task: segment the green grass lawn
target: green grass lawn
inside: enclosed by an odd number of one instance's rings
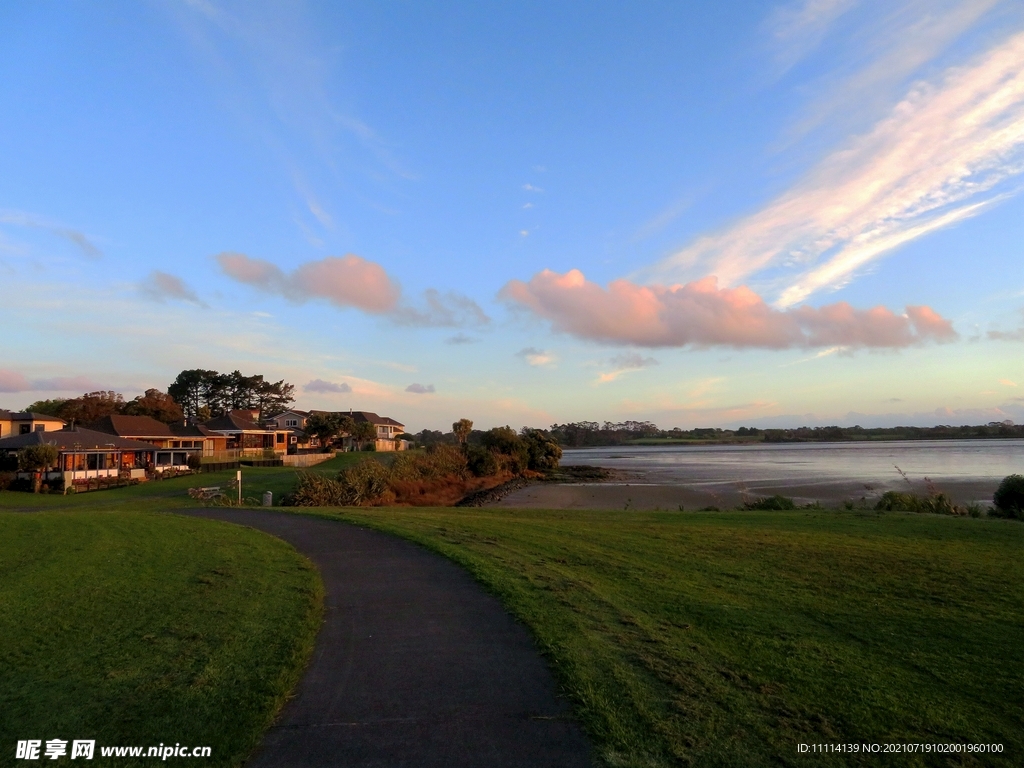
[[[1024,529],[1020,522],[907,514],[821,511],[716,513],[525,511],[497,508],[297,510],[378,528],[418,541],[465,566],[533,631],[607,765],[613,766],[1024,765]],[[55,530],[78,521],[90,531],[104,518],[91,509],[175,509],[196,504],[184,494],[188,486],[226,484],[233,471],[69,497],[0,493],[0,507],[67,506],[73,514],[0,515],[0,520],[58,520],[50,543],[42,529],[32,551],[56,558],[83,535]],[[797,743],[999,743],[1002,755],[800,756]],[[74,557],[22,595],[24,609],[7,609],[6,570],[0,572],[0,627],[17,633],[16,612],[49,604],[45,592],[85,567]],[[121,644],[127,642],[141,665],[159,656],[156,644],[140,645],[129,632],[105,645],[103,632],[93,630],[79,651],[105,670],[117,670]],[[243,469],[246,496],[290,490],[296,474],[290,468]],[[137,550],[136,567],[171,556],[151,547]],[[120,601],[121,577],[94,590],[93,604],[109,589]],[[45,626],[40,623],[26,635],[45,649]],[[175,518],[118,513],[108,519],[171,520]],[[177,584],[189,602],[197,586],[186,577]],[[59,649],[38,651],[37,662],[61,658]],[[220,697],[229,699],[234,681],[219,679]],[[40,712],[54,707],[52,696],[41,698]],[[242,546],[223,539],[223,554]],[[226,613],[208,632],[234,619]],[[176,610],[173,593],[167,591],[168,610]],[[0,633],[0,655],[10,645]]]
[[[605,762],[611,766],[928,765],[1022,765],[1024,755],[1024,526],[1008,521],[913,515],[816,512],[644,513],[401,508],[321,512],[411,538],[463,564],[530,627],[551,661]],[[1001,742],[1002,756],[800,757],[798,742]]]
[[[393,452],[353,451],[355,452],[339,452],[333,458],[309,468],[322,473],[335,474],[339,471],[355,465],[366,459],[373,459],[389,465],[393,461],[397,454]]]
[[[86,500],[113,502],[122,494],[133,494],[137,508],[141,499],[160,500],[160,495],[144,495],[139,487],[68,497],[37,497],[33,500],[60,501],[75,509],[27,514],[0,511],[0,765],[27,764],[13,759],[17,739],[96,739],[96,764],[152,765],[155,760],[101,760],[99,746],[178,744],[212,746],[212,759],[201,760],[204,766],[236,766],[255,746],[304,668],[320,624],[323,585],[311,564],[282,541],[250,529],[206,520],[132,511],[95,512],[81,505]],[[32,498],[27,494],[0,494],[9,505],[12,497]],[[47,765],[72,763],[67,757]],[[162,484],[151,483],[147,494]]]

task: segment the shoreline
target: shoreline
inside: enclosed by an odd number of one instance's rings
[[[745,501],[776,494],[792,498],[798,506],[818,503],[826,507],[838,507],[849,501],[860,507],[872,508],[885,491],[910,491],[922,496],[929,493],[923,482],[908,487],[903,481],[890,481],[873,485],[853,481],[827,480],[813,483],[778,480],[751,482],[701,482],[679,483],[654,482],[642,473],[623,470],[608,470],[608,479],[583,482],[535,482],[506,494],[483,506],[512,507],[531,509],[575,509],[667,511],[692,511],[713,507],[723,510],[739,508]],[[998,483],[987,480],[941,480],[935,483],[936,490],[946,494],[957,504],[979,503],[989,507]]]

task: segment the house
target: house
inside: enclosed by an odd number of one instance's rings
[[[350,411],[346,413],[342,412],[338,415],[347,416],[357,423],[368,422],[376,428],[376,437],[374,447],[376,451],[388,451],[405,450],[408,445],[407,441],[395,439],[397,435],[403,434],[405,425],[389,417],[382,417],[373,412],[355,411]],[[346,450],[351,450],[357,447],[354,440],[350,436],[346,436],[343,441]],[[317,413],[316,410],[309,413]]]
[[[206,422],[200,426],[213,433],[217,433],[226,437],[226,450],[238,450],[244,455],[264,454],[269,451],[279,455],[287,453],[289,434],[287,430],[264,427],[254,421],[250,411],[239,411],[235,410]]]
[[[187,469],[188,454],[194,454],[210,456],[219,451],[225,450],[228,441],[227,437],[198,425],[189,425],[182,423],[169,425],[147,416],[109,415],[88,426],[89,429],[123,438],[150,443],[165,450],[157,452],[155,462],[157,472],[168,468]]]
[[[280,414],[264,419],[265,426],[276,431],[288,431],[287,444],[289,453],[297,453],[299,448],[319,448],[319,441],[305,433],[305,426],[311,412],[295,409],[291,409]]]
[[[53,431],[62,429],[66,422],[59,418],[42,414],[26,412],[12,412],[0,409],[0,438],[16,435],[25,434],[36,431]]]
[[[76,481],[106,477],[126,477],[136,479],[145,479],[147,470],[159,471],[157,464],[157,448],[150,443],[122,438],[106,433],[72,426],[59,430],[37,430],[0,439],[0,454],[7,457],[16,456],[21,449],[33,445],[49,444],[57,447],[58,457],[56,468],[46,474],[46,480],[55,479],[63,475],[65,487],[69,487]],[[168,462],[172,461],[176,457],[168,456]]]
[[[311,412],[303,411],[296,409],[292,409],[264,420],[265,426],[278,430],[303,430]]]

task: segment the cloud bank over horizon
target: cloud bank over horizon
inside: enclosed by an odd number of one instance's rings
[[[844,301],[818,308],[806,306],[784,310],[774,309],[748,287],[720,288],[714,275],[681,286],[642,286],[621,278],[610,283],[607,289],[586,280],[582,272],[574,269],[562,275],[545,269],[526,282],[512,280],[503,287],[500,297],[549,321],[554,330],[606,344],[626,344],[644,347],[725,346],[737,348],[779,349],[829,347],[898,349],[929,341],[944,342],[959,338],[951,323],[926,306],[908,306],[903,316],[881,306],[859,311]]]
[[[104,391],[110,388],[98,384],[86,376],[57,377],[47,378],[29,379],[21,373],[15,371],[0,369],[0,393],[41,392],[79,392]]]

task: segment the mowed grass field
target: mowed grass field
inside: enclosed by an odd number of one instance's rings
[[[804,510],[793,512],[653,513],[514,510],[502,508],[350,508],[294,511],[382,529],[416,541],[462,564],[530,628],[595,743],[601,763],[611,766],[1024,765],[1024,525],[1013,521],[905,514]],[[66,513],[0,516],[73,522],[137,517],[193,525],[217,525],[173,516],[139,515],[135,510],[173,510],[197,504],[184,493],[188,486],[226,484],[233,471],[69,497],[0,493],[0,508],[65,507]],[[838,743],[1002,744],[999,754],[801,755],[797,744]],[[21,600],[20,612],[48,611],[42,587],[29,585],[5,592],[6,571],[0,570],[0,632],[12,633],[10,594]],[[294,469],[256,468],[243,470],[247,497],[272,489],[277,499],[295,483]],[[97,629],[79,635],[80,653],[110,672],[122,646]],[[32,662],[44,669],[65,650],[47,645],[47,621],[36,619],[20,636],[42,648]],[[132,641],[134,630],[120,633],[141,665],[168,664],[157,646]],[[38,584],[73,580],[92,560],[67,558]],[[219,676],[207,694],[232,702],[250,682]],[[170,610],[194,604],[185,581],[164,593]],[[57,698],[26,685],[18,694],[43,713]],[[92,692],[81,685],[59,693],[65,708],[91,701]],[[164,557],[156,546],[138,550],[138,568]],[[121,588],[119,575],[94,591],[93,603]],[[210,634],[236,620],[231,612],[210,620]],[[0,700],[10,684],[0,667]],[[0,655],[6,651],[8,634],[0,634]],[[296,590],[291,599],[299,605],[308,598]],[[0,738],[7,738],[6,720],[0,716]],[[257,602],[258,588],[239,599]],[[242,545],[223,540],[225,553]]]
[[[16,740],[42,739],[77,739],[96,739],[95,765],[152,765],[154,760],[102,759],[99,746],[155,746],[161,743],[212,747],[212,757],[201,761],[206,766],[236,766],[254,748],[305,668],[322,616],[322,584],[313,566],[284,542],[250,529],[206,520],[134,511],[93,511],[83,508],[27,514],[0,511],[0,765],[25,764],[14,759]],[[118,490],[65,498],[67,504],[118,499]],[[0,494],[5,505],[33,500],[29,494]],[[66,757],[46,764],[74,764]],[[35,497],[52,501],[62,497]]]
[[[862,514],[833,512],[643,513],[401,508],[321,512],[410,538],[463,564],[533,630],[608,766],[1024,765],[1024,526],[1008,521],[899,514]],[[1002,743],[1004,751],[996,755],[799,755],[798,743]]]

